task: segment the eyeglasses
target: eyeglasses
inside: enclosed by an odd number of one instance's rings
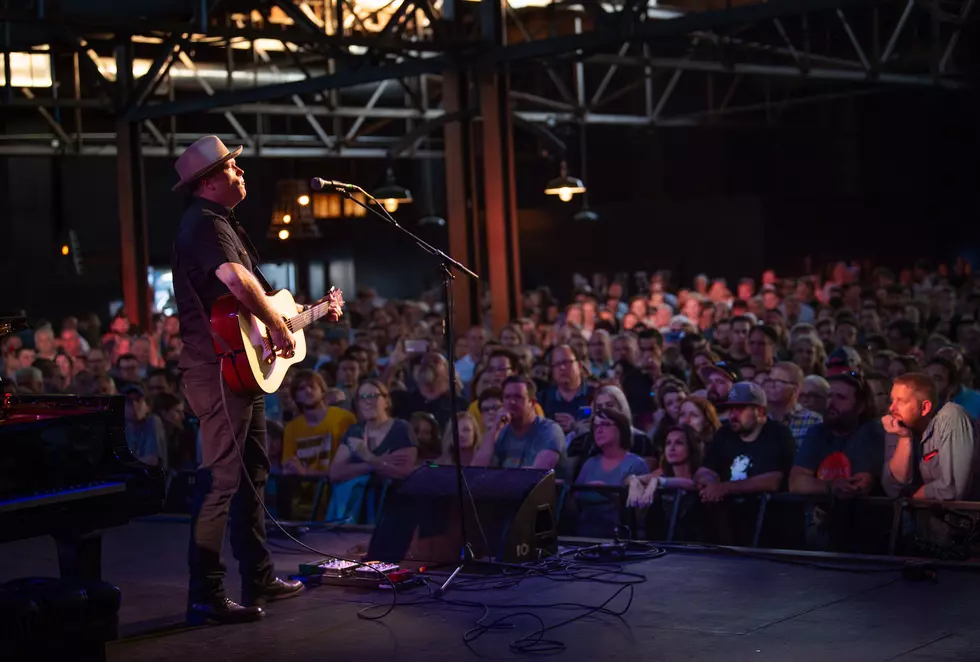
[[[790,387],[795,387],[798,385],[794,382],[784,380],[772,378],[767,379],[763,380],[763,386],[778,385]]]
[[[480,407],[480,412],[484,414],[494,413],[495,412],[502,408],[502,405],[489,405]]]
[[[616,427],[615,423],[605,420],[597,420],[593,426],[595,430],[612,428]]]
[[[366,401],[373,401],[379,398],[384,397],[381,393],[376,392],[374,393],[365,393],[357,395],[359,400]]]

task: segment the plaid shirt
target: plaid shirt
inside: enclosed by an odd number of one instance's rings
[[[804,408],[797,402],[793,409],[781,420],[776,421],[789,428],[794,439],[797,450],[799,449],[802,442],[810,428],[822,422],[822,416]]]

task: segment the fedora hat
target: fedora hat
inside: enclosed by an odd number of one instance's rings
[[[191,182],[200,178],[211,170],[230,159],[235,158],[242,152],[243,147],[239,146],[230,152],[218,136],[210,135],[198,139],[179,156],[175,163],[175,168],[181,180],[172,188],[175,192]]]

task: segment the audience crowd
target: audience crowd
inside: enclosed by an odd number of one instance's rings
[[[649,536],[674,511],[675,537],[734,544],[762,535],[762,542],[784,543],[778,531],[757,530],[758,494],[797,493],[803,545],[844,548],[830,523],[846,518],[857,535],[874,536],[875,522],[847,506],[862,496],[969,501],[980,497],[978,437],[980,354],[980,280],[961,259],[951,267],[921,262],[899,272],[837,263],[824,276],[780,277],[772,271],[731,284],[699,274],[688,287],[675,283],[670,273],[577,277],[571,299],[562,306],[546,286],[524,293],[522,316],[494,333],[481,324],[461,331],[454,345],[456,384],[451,383],[444,343],[444,314],[436,291],[412,301],[388,301],[369,288],[358,292],[340,325],[314,325],[306,330],[307,357],[267,399],[268,449],[275,473],[298,484],[341,493],[352,480],[395,484],[423,463],[455,463],[451,419],[457,418],[462,462],[471,466],[547,468],[573,489],[563,505],[567,532],[609,538],[628,508]],[[156,315],[151,329],[137,329],[120,313],[103,329],[97,315],[64,318],[57,330],[42,319],[30,331],[3,339],[1,374],[8,393],[124,394],[127,441],[135,457],[173,472],[193,472],[201,444],[193,415],[181,395],[177,363],[181,348],[177,316]],[[300,487],[277,502],[285,509],[310,499],[310,487]],[[903,532],[916,537],[923,528],[910,520]],[[618,498],[595,486],[622,487]],[[456,412],[449,401],[451,388],[458,394]]]

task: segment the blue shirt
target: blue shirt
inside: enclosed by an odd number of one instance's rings
[[[957,394],[953,397],[952,402],[961,406],[973,420],[980,418],[980,392],[965,387],[961,387]]]
[[[512,426],[508,424],[501,432],[495,443],[493,454],[493,466],[507,468],[532,467],[539,452],[551,450],[562,456],[564,448],[564,435],[559,425],[553,421],[537,416],[522,437],[517,435]]]
[[[560,394],[557,386],[549,387],[542,395],[540,403],[546,417],[552,419],[558,413],[564,413],[578,419],[579,409],[590,405],[593,397],[593,388],[583,383],[571,400],[565,400]]]
[[[828,425],[822,423],[811,427],[797,452],[794,465],[813,471],[817,478],[824,481],[831,481],[841,478],[847,479],[858,473],[869,473],[874,476],[879,476],[884,456],[884,441],[883,430],[876,425],[877,421],[872,421],[863,425],[849,435],[840,436],[834,435]]]
[[[619,510],[622,505],[621,500],[612,495],[586,491],[579,491],[574,494],[580,511],[575,529],[577,535],[591,537],[611,537],[613,530],[619,523]],[[620,463],[608,471],[602,468],[602,455],[593,456],[586,461],[577,479],[576,484],[600,483],[611,486],[624,486],[627,477],[634,475],[641,475],[649,473],[648,466],[642,458],[632,453],[627,453]]]

